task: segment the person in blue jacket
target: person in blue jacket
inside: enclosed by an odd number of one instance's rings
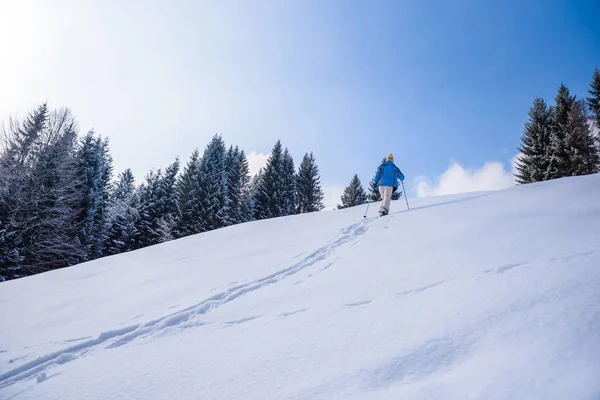
[[[390,153],[385,160],[379,167],[373,180],[375,183],[375,187],[379,192],[382,199],[379,211],[380,216],[388,215],[389,211],[392,194],[397,190],[399,183],[405,180],[404,175],[398,167],[394,163],[394,157],[392,153]]]

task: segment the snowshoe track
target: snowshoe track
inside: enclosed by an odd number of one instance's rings
[[[123,328],[100,333],[97,337],[37,358],[20,366],[0,374],[0,389],[30,378],[39,373],[44,373],[49,368],[70,362],[94,348],[105,344],[106,348],[110,349],[122,346],[140,337],[162,334],[168,330],[178,328],[182,329],[201,326],[207,324],[194,318],[209,312],[246,294],[276,283],[288,277],[298,273],[327,259],[337,249],[347,243],[358,241],[367,231],[369,227],[367,219],[342,229],[337,238],[311,253],[300,261],[288,267],[256,280],[230,288],[207,299],[193,306],[158,319],[141,324],[136,324]]]

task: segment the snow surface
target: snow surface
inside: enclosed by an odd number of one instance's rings
[[[240,225],[19,280],[0,283],[0,399],[536,399],[600,399],[600,174],[534,184],[497,192],[477,193],[414,200],[408,212],[403,199],[394,203],[391,216],[376,218],[376,206],[371,206],[369,218],[363,219],[364,206],[345,210],[315,213]]]

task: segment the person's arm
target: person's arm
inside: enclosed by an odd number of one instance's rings
[[[373,182],[374,182],[376,186],[381,178],[381,167],[378,167],[377,172],[374,178],[373,177]]]
[[[402,182],[405,178],[404,174],[403,174],[399,168],[397,170],[399,177],[398,175],[398,179]]]

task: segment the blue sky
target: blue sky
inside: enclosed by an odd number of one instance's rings
[[[117,171],[130,166],[139,179],[151,168],[164,167],[179,155],[184,162],[195,147],[203,148],[215,132],[252,154],[256,166],[278,138],[289,147],[298,164],[304,152],[315,151],[330,204],[356,172],[366,185],[381,158],[391,151],[406,175],[410,196],[510,186],[510,169],[529,106],[537,95],[551,102],[562,81],[577,95],[585,95],[594,67],[600,67],[600,3],[596,1],[511,1],[497,2],[467,1],[214,1],[21,1],[0,2],[0,47],[12,60],[0,66],[0,119],[21,115],[44,100],[53,107],[70,106],[83,128],[110,137]]]

